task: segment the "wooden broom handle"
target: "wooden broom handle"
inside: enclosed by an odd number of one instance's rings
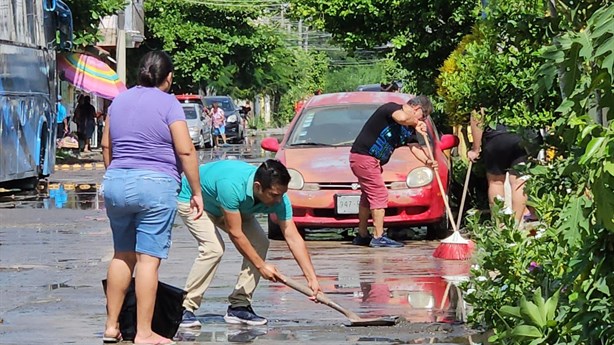
[[[466,196],[468,189],[468,185],[472,169],[473,160],[469,160],[469,162],[465,179],[464,183],[462,196],[459,210],[458,217],[456,223],[456,228],[460,230],[460,226],[464,209],[465,202],[466,200]]]
[[[441,179],[439,175],[438,171],[432,170],[435,175],[439,188],[443,200],[449,220],[452,225],[454,231],[457,232],[458,230],[454,221],[454,217],[451,211],[450,207],[448,203],[448,199],[445,193]],[[430,144],[429,139],[425,133],[420,133],[423,137],[425,141],[427,148],[429,157],[434,163],[434,157],[431,148]]]
[[[317,301],[330,307],[345,315],[347,317],[351,319],[361,319],[358,315],[334,302],[328,296],[323,293],[318,293],[316,297]],[[280,278],[282,278],[281,282],[287,286],[309,297],[313,296],[313,291],[308,287],[282,274],[279,274]]]

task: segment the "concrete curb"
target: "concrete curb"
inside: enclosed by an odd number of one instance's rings
[[[81,164],[67,164],[55,165],[55,171],[71,171],[92,170],[104,170],[105,168],[103,163],[83,163]]]

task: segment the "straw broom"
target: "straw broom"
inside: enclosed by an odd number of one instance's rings
[[[452,224],[453,230],[453,234],[441,241],[441,242],[433,254],[434,257],[449,260],[465,260],[470,259],[475,246],[473,242],[462,237],[454,220],[442,182],[438,172],[434,171],[440,193],[442,197],[450,223]],[[428,137],[422,132],[425,141],[430,159],[434,162],[433,154]]]

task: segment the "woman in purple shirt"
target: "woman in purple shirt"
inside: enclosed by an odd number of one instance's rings
[[[171,340],[153,332],[151,326],[158,282],[158,270],[161,259],[167,259],[171,241],[171,230],[176,212],[176,201],[182,167],[191,189],[200,193],[191,197],[190,204],[196,220],[203,214],[203,203],[200,187],[197,156],[191,140],[182,107],[173,95],[168,94],[172,84],[173,66],[170,56],[163,52],[148,52],[140,62],[138,74],[138,85],[117,96],[110,107],[102,140],[103,156],[106,169],[103,185],[105,203],[112,230],[115,253],[107,272],[107,320],[102,342],[109,343],[120,342],[121,336],[118,325],[119,314],[134,271],[137,303],[137,327],[134,344],[174,344]]]

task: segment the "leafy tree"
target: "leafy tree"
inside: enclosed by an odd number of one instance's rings
[[[82,46],[93,45],[101,39],[98,31],[100,20],[105,16],[114,14],[126,7],[126,0],[66,0],[65,2],[71,10],[73,19],[73,24],[74,36],[73,43],[77,46]]]
[[[331,33],[336,41],[351,49],[389,47],[396,61],[400,62],[403,68],[411,72],[410,76],[421,94],[435,94],[435,78],[438,74],[438,68],[454,49],[463,36],[469,32],[475,20],[478,8],[475,0],[397,0],[392,2],[387,0],[293,0],[290,8],[295,17],[306,18],[315,27]],[[383,49],[385,54],[389,49]]]
[[[217,92],[245,96],[287,87],[287,73],[282,67],[292,55],[285,50],[283,37],[273,28],[258,21],[261,11],[257,8],[246,6],[227,6],[209,5],[192,2],[173,0],[153,0],[145,3],[148,38],[158,39],[163,49],[172,55],[175,63],[178,83],[188,90],[195,91],[199,88],[214,88]]]
[[[320,52],[309,52],[298,49],[294,49],[292,63],[289,67],[291,75],[290,78],[291,82],[289,87],[283,94],[279,94],[275,103],[280,107],[275,107],[274,111],[277,115],[277,122],[283,124],[291,120],[294,115],[294,106],[296,102],[311,97],[315,91],[324,89],[325,85],[325,79],[329,68],[327,55]]]
[[[470,113],[482,109],[486,115],[486,122],[492,124],[498,123],[507,125],[513,128],[540,127],[551,122],[552,118],[553,102],[557,97],[540,99],[538,104],[534,103],[533,93],[527,92],[537,81],[536,71],[541,64],[538,52],[543,45],[549,22],[543,15],[547,12],[547,1],[521,0],[510,2],[494,0],[485,8],[486,18],[476,23],[471,34],[466,36],[457,48],[444,63],[437,81],[439,86],[438,93],[444,100],[444,110],[448,113],[453,124],[464,124],[468,122]]]
[[[257,6],[227,6],[175,0],[153,0],[145,3],[147,40],[145,50],[154,49],[162,49],[170,53],[174,60],[176,71],[176,85],[175,92],[196,92],[200,89],[234,96],[238,98],[251,98],[258,94],[269,94],[273,99],[272,109],[276,122],[283,123],[293,116],[293,104],[304,96],[322,88],[324,75],[327,68],[327,59],[321,54],[308,52],[288,46],[286,34],[266,22],[266,14]]]

